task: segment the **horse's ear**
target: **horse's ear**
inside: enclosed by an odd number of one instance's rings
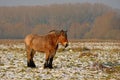
[[[64,34],[64,30],[61,30],[60,33],[60,35],[63,35]]]
[[[64,32],[63,28],[60,32]]]
[[[67,30],[63,30],[62,28],[61,32],[69,32]]]
[[[60,33],[63,33],[64,31],[65,30],[61,30]]]

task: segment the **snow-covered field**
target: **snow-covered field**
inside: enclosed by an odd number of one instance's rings
[[[34,57],[35,65],[36,63],[37,68],[28,68],[27,65],[27,61],[24,43],[20,42],[21,43],[0,43],[0,80],[47,80],[45,79],[54,80],[120,80],[120,42],[118,41],[114,42],[110,41],[110,42],[105,41],[99,42],[89,42],[85,41],[87,42],[70,42],[68,47],[64,50],[63,47],[60,46],[54,58],[53,65],[54,68],[52,69],[43,69],[44,59],[45,55],[42,53],[37,52]]]

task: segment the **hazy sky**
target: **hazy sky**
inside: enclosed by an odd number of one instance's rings
[[[108,5],[112,7],[113,8],[119,8],[120,10],[120,0],[0,0],[0,6],[16,6],[27,5],[25,6],[30,5],[47,5],[55,3],[59,4],[64,3],[75,3],[80,2],[81,3],[85,2],[96,3],[103,3]]]

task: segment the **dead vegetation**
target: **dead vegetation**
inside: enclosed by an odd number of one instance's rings
[[[35,54],[34,58],[37,68],[33,69],[26,66],[27,65],[26,60],[27,62],[26,55],[24,44],[22,41],[16,41],[12,42],[6,41],[4,41],[0,43],[0,76],[1,80],[26,80],[37,79],[35,80],[43,79],[56,80],[54,79],[62,80],[66,79],[67,80],[119,80],[120,78],[120,43],[118,42],[110,41],[112,42],[92,42],[92,43],[88,41],[82,42],[70,42],[68,47],[65,49],[62,48],[64,47],[59,47],[59,49],[57,52],[53,62],[54,63],[53,67],[54,67],[52,70],[48,69],[43,69],[44,55],[44,54],[39,53]]]

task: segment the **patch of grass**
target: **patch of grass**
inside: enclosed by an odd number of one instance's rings
[[[22,69],[17,73],[26,72],[26,70],[24,69]]]
[[[76,48],[70,48],[66,50],[68,51],[72,50],[74,52],[80,52],[85,51],[90,49],[78,47]],[[61,48],[56,51],[58,52],[62,52],[66,49],[63,48]]]
[[[102,68],[106,71],[105,72],[109,74],[114,73],[120,73],[120,64],[112,62],[108,62],[104,63],[101,63]]]
[[[86,47],[84,47],[83,46],[82,51],[90,51],[90,49]]]
[[[81,48],[72,48],[72,51],[76,52],[80,52],[84,50]]]
[[[4,66],[4,64],[2,63],[0,63],[0,66]]]
[[[120,54],[120,49],[113,49],[110,51],[118,53],[119,52]]]
[[[80,58],[85,56],[90,57],[97,57],[99,55],[95,54],[94,54],[90,52],[84,52],[80,54],[79,57]]]
[[[81,48],[83,47],[75,47],[77,48],[72,48],[68,49],[69,51],[72,50],[74,52],[79,52],[86,51],[90,51],[90,49],[86,47]]]
[[[103,49],[95,48],[93,49],[90,50],[92,51],[105,51]]]
[[[64,48],[61,48],[56,51],[58,52],[63,52],[64,50]]]
[[[4,52],[4,51],[8,51],[8,49],[0,49],[0,50]]]

